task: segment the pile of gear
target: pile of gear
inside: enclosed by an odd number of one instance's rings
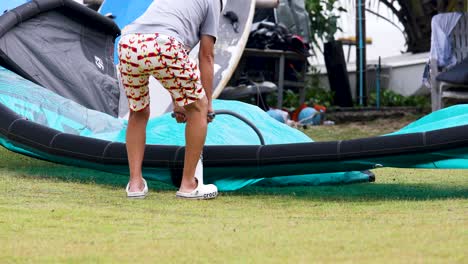
[[[292,51],[296,52],[305,56],[309,56],[309,44],[304,41],[303,37],[295,34],[291,34],[289,30],[283,25],[272,22],[264,21],[253,23],[252,28],[247,45],[248,48],[265,49],[272,49],[288,51]]]
[[[267,112],[271,117],[280,122],[296,128],[303,127],[301,128],[305,129],[309,126],[322,125],[332,125],[335,123],[329,120],[325,120],[326,107],[319,105],[315,105],[312,107],[304,103],[299,107],[293,111],[289,112],[287,109],[282,109],[270,108]]]

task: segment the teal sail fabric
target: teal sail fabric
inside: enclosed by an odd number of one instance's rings
[[[0,103],[22,116],[37,123],[66,133],[116,142],[125,142],[125,137],[127,121],[123,119],[117,119],[103,113],[86,108],[22,78],[6,69],[0,68]],[[253,122],[262,133],[266,144],[280,144],[306,142],[313,142],[308,136],[297,130],[278,122],[256,106],[234,101],[214,100],[214,108],[230,110],[240,114]],[[235,117],[220,114],[209,127],[206,145],[256,145],[260,144],[257,134],[243,122]],[[185,145],[185,139],[184,134],[185,124],[178,124],[169,114],[151,119],[148,124],[147,132],[147,144],[176,145]],[[369,176],[360,172],[307,175],[289,177],[287,185],[295,184],[308,185],[345,183],[367,181]],[[251,184],[260,182],[264,179],[250,179],[248,174],[244,173],[238,178],[217,179],[220,190],[235,190]],[[7,141],[3,139],[3,145],[12,150],[32,156],[37,156],[57,162],[63,162],[53,157],[48,157],[44,154],[34,154],[29,151],[15,148]],[[160,180],[167,178],[167,172],[157,171],[148,171],[149,177]],[[101,168],[102,169],[124,174],[128,174],[127,168]],[[282,181],[280,177],[268,179],[268,185],[281,185]],[[87,167],[97,167],[90,164],[80,164]],[[162,172],[162,176],[157,174]]]
[[[388,135],[409,134],[407,133],[425,132],[440,129],[448,128],[457,126],[468,125],[468,104],[461,104],[439,110],[416,121],[406,126],[400,130]],[[452,152],[447,153],[446,152],[438,154],[441,156],[450,156],[451,158],[438,161],[426,165],[429,168],[445,168],[464,169],[468,169],[468,153]]]
[[[88,109],[72,101],[60,96],[13,73],[1,67],[0,68],[0,103],[12,110],[19,115],[42,125],[67,133],[76,135],[92,137],[110,140],[117,138],[126,127],[126,122],[103,113]]]
[[[126,120],[118,119],[97,111],[91,110],[26,80],[7,70],[0,68],[0,103],[22,116],[37,123],[66,133],[116,142],[125,142]],[[306,175],[285,175],[281,177],[265,178],[259,178],[246,168],[236,168],[236,173],[231,172],[229,177],[223,177],[223,170],[216,173],[220,176],[212,177],[221,190],[235,190],[249,185],[256,184],[274,186],[334,184],[368,181],[369,175],[359,172],[326,173]],[[313,142],[306,135],[271,118],[264,112],[255,106],[233,101],[214,100],[214,108],[234,111],[244,116],[256,125],[263,134],[266,144],[282,144],[306,142]],[[232,116],[219,115],[210,125],[206,145],[259,145],[259,139],[255,132],[243,122]],[[438,129],[454,127],[468,124],[468,105],[457,105],[431,114],[420,119],[392,134],[404,134],[418,132],[425,132]],[[427,154],[441,156],[440,161],[423,164],[400,157],[377,158],[362,161],[367,164],[380,164],[391,167],[422,168],[468,168],[468,155],[466,150],[449,150]],[[151,119],[148,125],[148,144],[177,145],[185,145],[184,133],[185,125],[176,123],[169,113],[162,116]],[[128,175],[128,168],[123,166],[115,167],[70,160],[52,156],[30,150],[22,149],[2,137],[1,144],[7,148],[23,154],[56,162],[93,168]],[[171,183],[170,174],[167,169],[145,168],[145,175],[150,179],[158,180]],[[337,166],[338,162],[320,165],[323,171],[327,172],[327,166]]]
[[[424,132],[440,129],[458,126],[467,125],[468,123],[468,104],[463,104],[459,105],[455,105],[451,107],[442,109],[438,111],[424,117],[406,126],[400,130],[390,134],[389,135],[405,134],[409,133]]]
[[[20,77],[10,71],[0,68],[0,103],[21,116],[50,128],[71,134],[116,142],[125,142],[127,120],[115,118],[100,112],[88,109]],[[356,172],[326,173],[306,175],[288,175],[288,165],[281,169],[286,172],[283,177],[260,178],[247,168],[229,168],[229,173],[221,171],[209,172],[217,174],[212,178],[221,190],[234,190],[253,184],[274,186],[335,184],[367,181],[369,177],[366,173]],[[234,101],[214,100],[214,108],[234,111],[244,116],[256,125],[263,135],[266,144],[280,144],[312,142],[310,138],[301,132],[274,120],[258,107]],[[206,145],[258,145],[261,141],[252,129],[240,120],[232,116],[220,115],[209,126]],[[418,163],[417,159],[411,160],[406,157],[394,156],[362,160],[372,168],[374,163],[390,167],[421,168],[468,168],[468,150],[445,150],[423,155],[440,156],[440,161],[424,164]],[[428,131],[459,126],[468,124],[468,105],[458,105],[430,114],[392,134],[403,134]],[[151,119],[148,125],[147,144],[176,145],[185,145],[184,133],[185,125],[176,123],[169,113],[162,116]],[[67,159],[21,148],[4,138],[0,138],[0,143],[7,148],[23,154],[56,162],[92,168],[128,175],[128,168],[124,166],[114,166],[89,163]],[[147,178],[171,183],[169,169],[145,168],[144,173]],[[321,166],[321,170],[326,172],[329,166],[341,166],[346,169],[346,162],[331,162],[311,166]],[[309,166],[304,163],[291,166]]]

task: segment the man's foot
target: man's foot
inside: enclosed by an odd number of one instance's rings
[[[218,190],[216,186],[212,184],[205,185],[203,182],[203,170],[202,155],[197,164],[194,177],[192,181],[188,183],[183,181],[179,190],[176,194],[176,197],[180,198],[201,200],[204,199],[211,199],[216,198],[218,194]]]
[[[200,183],[199,183],[197,187],[193,191],[189,192],[185,192],[181,191],[176,192],[176,197],[181,198],[188,199],[201,200],[212,199],[216,198],[218,194],[218,190],[216,186],[212,184],[205,185]]]
[[[147,180],[141,179],[143,180],[142,185],[138,186],[138,189],[135,185],[137,184],[131,186],[130,182],[129,184],[128,182],[126,189],[127,197],[130,198],[145,198],[148,192],[148,187],[146,181]]]

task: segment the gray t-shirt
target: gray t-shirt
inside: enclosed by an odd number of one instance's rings
[[[154,0],[142,16],[141,16],[122,30],[122,35],[134,33],[159,33],[174,37],[180,41],[189,48],[192,49],[200,40],[201,35],[210,35],[217,39],[217,30],[221,11],[220,0]]]

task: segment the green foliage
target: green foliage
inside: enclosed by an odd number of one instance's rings
[[[306,8],[309,12],[312,39],[312,43],[315,48],[321,51],[320,43],[332,41],[334,40],[334,36],[337,32],[342,30],[338,25],[338,21],[340,17],[340,13],[348,11],[342,6],[339,0],[306,0]],[[333,105],[333,99],[334,95],[332,91],[328,91],[320,87],[319,77],[319,73],[316,68],[311,67],[311,73],[306,86],[306,101],[309,105],[318,104],[323,105],[328,107]]]
[[[327,107],[329,107],[333,105],[334,97],[334,92],[332,91],[319,88],[308,88],[306,91],[306,103],[308,103],[308,105],[312,106],[315,104],[321,105]]]
[[[334,36],[337,32],[342,30],[338,25],[338,21],[341,12],[346,12],[346,9],[342,6],[340,4],[338,0],[306,0],[306,8],[309,12],[312,40],[313,44],[320,49],[321,48],[317,45],[321,42],[326,42],[334,40]]]
[[[315,87],[306,87],[306,98],[305,103],[311,106],[316,104],[324,106],[329,107],[333,105],[334,92]],[[289,111],[293,111],[299,107],[300,99],[299,93],[289,89],[284,91],[283,100],[283,108]],[[269,106],[277,106],[277,92],[270,94],[267,98],[267,102]]]
[[[404,96],[387,89],[382,91],[380,98],[380,106],[412,106],[424,108],[430,107],[430,99],[426,96]],[[368,103],[373,106],[376,105],[376,99],[377,97],[375,92],[373,92],[369,95],[369,99]]]
[[[314,67],[311,67],[310,75],[307,77],[306,84],[306,102],[310,105],[318,104],[324,106],[329,107],[333,105],[334,97],[334,91],[328,90],[321,86],[319,76],[320,72]]]
[[[283,108],[289,111],[293,111],[299,106],[299,102],[300,98],[298,93],[293,91],[289,89],[286,89],[283,94]],[[277,104],[277,98],[278,94],[279,93],[275,92],[270,94],[267,97],[267,105],[272,106],[276,106]]]
[[[284,107],[291,111],[295,109],[299,106],[299,94],[289,89],[287,90],[286,90],[283,96],[284,103]]]

